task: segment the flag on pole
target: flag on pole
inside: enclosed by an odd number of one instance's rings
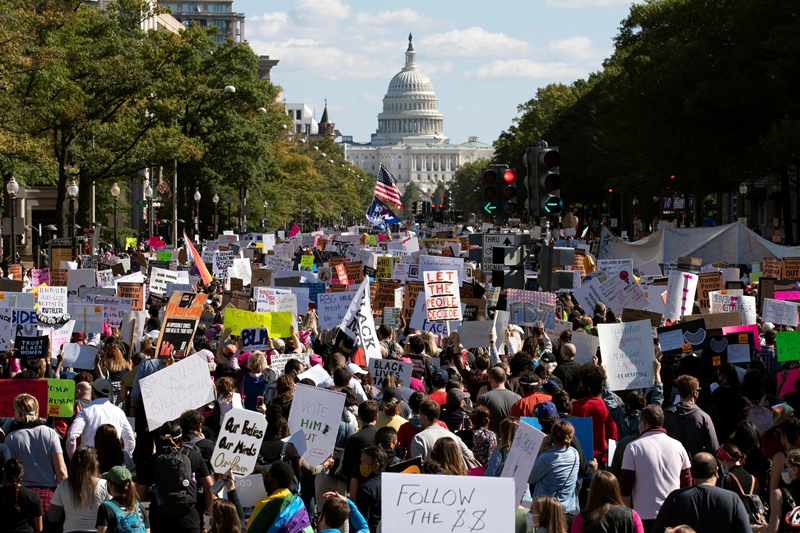
[[[388,224],[394,224],[398,223],[402,220],[394,214],[387,205],[375,196],[366,213],[366,217],[370,222],[384,231],[389,231]]]
[[[399,209],[402,209],[402,206],[400,194],[391,175],[385,167],[381,163],[379,171],[374,193],[375,197],[387,203],[395,206]]]
[[[184,230],[183,237],[188,249],[188,254],[193,258],[195,267],[196,267],[201,278],[204,284],[209,285],[213,279],[201,257],[198,253],[192,241],[188,237]]]

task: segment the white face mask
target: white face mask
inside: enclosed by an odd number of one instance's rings
[[[781,473],[781,478],[786,485],[791,484],[794,480],[790,473],[789,473],[791,469],[787,470],[782,470]]]
[[[535,528],[538,527],[538,514],[534,514],[529,511],[526,515],[526,520],[527,526],[531,528]]]
[[[209,514],[205,514],[203,515],[204,523],[204,531],[207,533],[211,532],[211,522],[212,516],[208,515]]]

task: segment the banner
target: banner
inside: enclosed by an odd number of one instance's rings
[[[431,321],[447,321],[451,320],[460,321],[464,318],[461,311],[458,272],[447,270],[423,271],[426,301],[427,319]]]
[[[333,454],[339,424],[344,406],[346,394],[312,386],[300,384],[296,386],[288,421],[291,434],[302,430],[306,437],[307,448],[302,458],[311,466],[317,466],[326,461]]]
[[[267,426],[267,421],[261,413],[240,409],[230,409],[223,419],[212,456],[211,463],[216,474],[226,474],[229,470],[237,476],[242,476],[252,473],[256,464],[259,452]]]
[[[655,352],[652,337],[651,323],[648,319],[635,322],[612,324],[598,324],[599,344],[608,373],[608,384],[612,391],[616,391],[652,387],[654,383],[653,362],[655,358]]]
[[[370,305],[369,281],[365,280],[361,284],[345,314],[340,325],[342,331],[357,342],[364,350],[367,359],[382,357],[375,328],[373,316]]]
[[[515,485],[513,479],[475,476],[415,475],[384,472],[381,477],[382,533],[407,533],[414,530],[421,533],[484,532],[510,533],[515,531],[515,514],[518,503],[515,499]]]
[[[177,419],[185,411],[198,408],[214,401],[215,395],[207,361],[204,355],[194,354],[140,380],[141,397],[144,405],[149,430],[154,431],[161,427],[165,422]]]

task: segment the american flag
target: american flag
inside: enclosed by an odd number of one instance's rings
[[[375,197],[397,207],[398,209],[402,209],[402,206],[400,194],[391,175],[381,163],[379,171],[374,193]]]
[[[171,197],[171,191],[169,186],[167,182],[166,181],[162,181],[162,182],[158,184],[156,188],[159,193],[163,196]]]

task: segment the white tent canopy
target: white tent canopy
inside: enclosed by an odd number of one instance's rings
[[[604,226],[602,231],[598,257],[602,259],[611,259],[618,258],[633,259],[633,264],[638,265],[655,259],[660,263],[676,263],[679,257],[692,257],[701,258],[704,264],[727,262],[731,264],[744,264],[761,261],[766,257],[782,258],[787,257],[800,257],[800,247],[790,247],[773,243],[759,236],[739,222],[715,227],[683,228],[664,228],[641,240],[631,243],[624,241],[616,236]]]

